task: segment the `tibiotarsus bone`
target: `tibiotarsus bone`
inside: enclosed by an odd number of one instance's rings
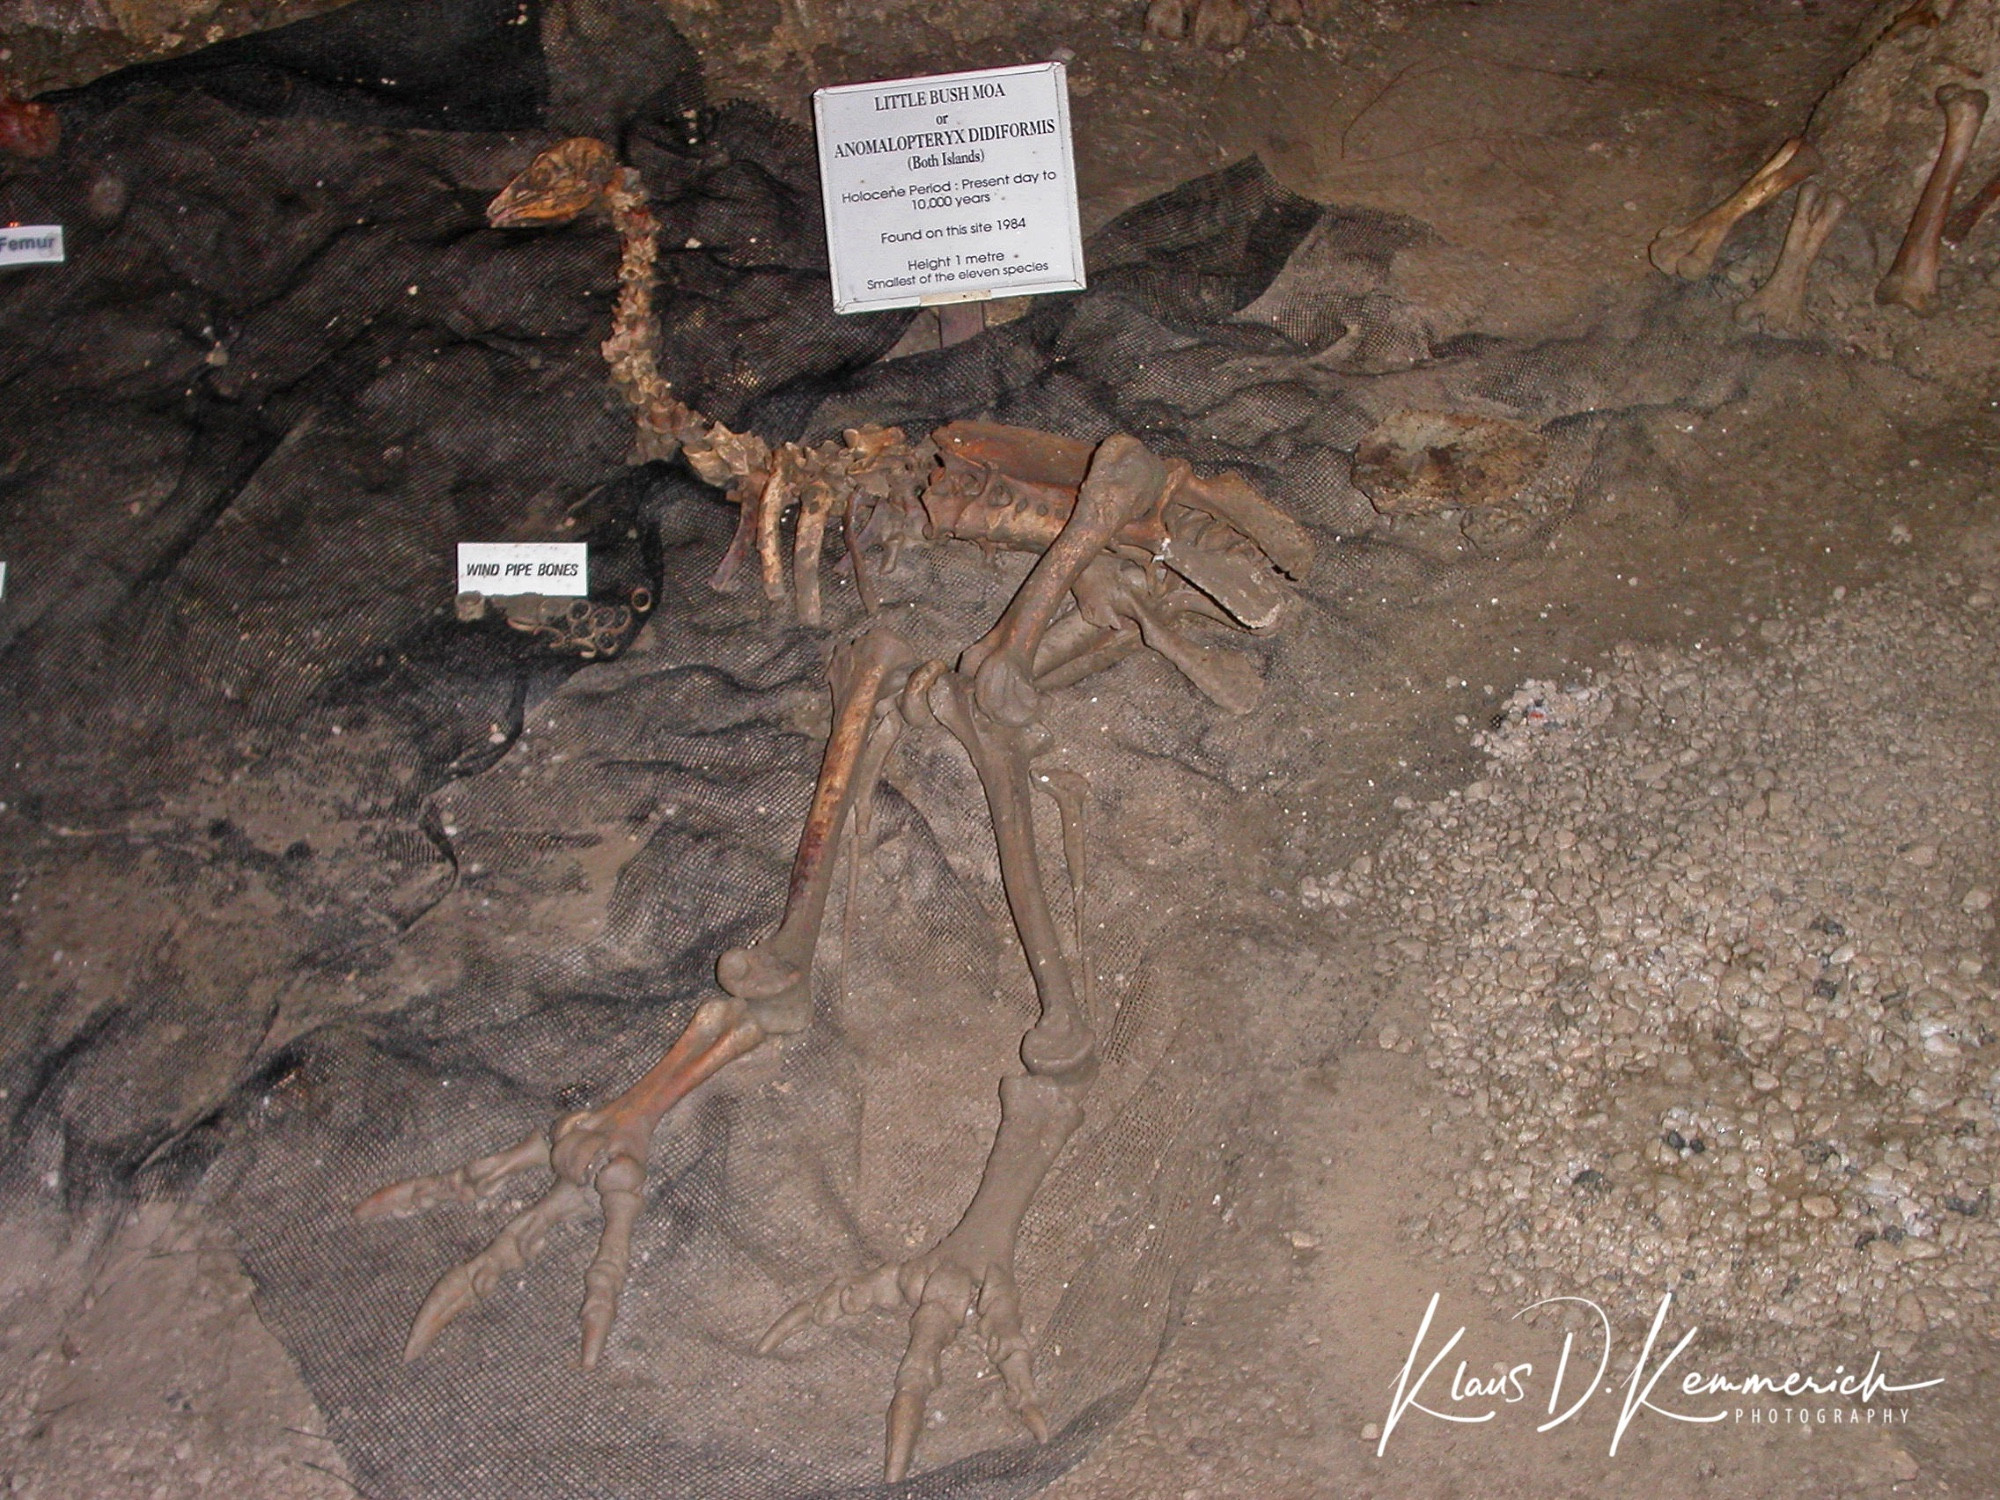
[[[1808,182],[1801,185],[1776,267],[1761,289],[1739,303],[1734,314],[1736,322],[1774,334],[1797,334],[1804,325],[1804,298],[1809,272],[1826,240],[1848,207],[1848,199],[1836,190]]]
[[[1649,246],[1649,260],[1663,273],[1696,281],[1708,274],[1728,233],[1741,218],[1771,201],[1818,170],[1824,162],[1818,150],[1800,136],[1787,140],[1771,158],[1725,200],[1681,228],[1662,231]]]
[[[1919,316],[1928,317],[1935,311],[1942,236],[1953,193],[1969,158],[1989,101],[1986,92],[1956,84],[1946,84],[1937,91],[1936,100],[1945,115],[1945,131],[1939,154],[1923,190],[1895,260],[1874,293],[1879,304],[1903,306]]]

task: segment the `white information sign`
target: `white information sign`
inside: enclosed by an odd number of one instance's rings
[[[12,226],[0,227],[0,267],[16,265],[59,263],[65,262],[64,229],[59,225]]]
[[[822,89],[814,94],[820,166],[836,311],[841,313],[1083,289],[1085,280],[1064,67],[1057,62]]]
[[[526,594],[561,596],[587,595],[587,543],[543,543],[458,543],[458,591],[505,597]]]

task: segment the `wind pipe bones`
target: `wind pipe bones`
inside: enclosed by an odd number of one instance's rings
[[[1809,271],[1827,239],[1849,205],[1847,198],[1836,190],[1809,181],[1801,185],[1777,264],[1762,288],[1738,304],[1734,314],[1736,322],[1774,334],[1798,334],[1804,324],[1804,301]]]
[[[1683,227],[1662,231],[1649,246],[1649,259],[1659,271],[1690,281],[1707,276],[1728,233],[1743,216],[1767,204],[1817,171],[1824,163],[1819,151],[1800,136],[1787,140],[1778,151],[1729,197]]]
[[[1925,318],[1935,312],[1941,243],[1951,199],[1969,158],[1989,101],[1986,92],[1948,83],[1938,90],[1935,99],[1945,115],[1944,137],[1937,158],[1920,197],[1894,263],[1875,291],[1875,300],[1882,305],[1900,305]]]

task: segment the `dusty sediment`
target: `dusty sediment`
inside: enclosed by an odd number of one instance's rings
[[[1439,1094],[1432,1131],[1462,1152],[1455,1199],[1413,1225],[1418,1241],[1480,1266],[1482,1289],[1517,1302],[1579,1294],[1643,1325],[1666,1289],[1684,1317],[1748,1346],[1773,1343],[1795,1358],[1865,1338],[1892,1350],[1927,1330],[2000,1333],[2000,1189],[2000,1011],[1993,958],[1994,782],[2000,771],[2000,719],[1990,697],[2000,646],[1994,577],[1975,567],[1841,598],[1816,619],[1761,621],[1754,651],[1621,652],[1582,684],[1525,683],[1478,742],[1491,761],[1484,778],[1407,814],[1381,851],[1301,890],[1306,905],[1391,929],[1425,978],[1428,1036],[1383,1028],[1382,1046],[1420,1045]]]

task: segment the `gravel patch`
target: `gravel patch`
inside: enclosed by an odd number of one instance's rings
[[[1490,759],[1485,777],[1407,815],[1383,849],[1300,889],[1306,906],[1391,932],[1406,963],[1424,974],[1428,1035],[1383,1027],[1383,1047],[1419,1046],[1442,1093],[1431,1130],[1459,1152],[1455,1199],[1413,1225],[1420,1243],[1482,1264],[1481,1289],[1521,1300],[1577,1293],[1643,1325],[1666,1288],[1704,1329],[1804,1358],[1862,1338],[1905,1352],[1926,1329],[2000,1334],[2000,1151],[2000,1014],[1993,951],[2000,616],[1992,580],[1947,574],[1931,585],[1883,585],[1806,622],[1764,620],[1745,650],[1668,654],[1621,648],[1609,669],[1576,686],[1526,682],[1477,741]]]

